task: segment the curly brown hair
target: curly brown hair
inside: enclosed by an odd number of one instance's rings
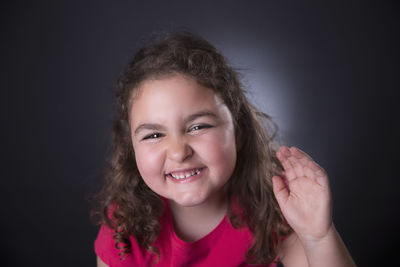
[[[238,147],[237,152],[237,161],[234,172],[227,185],[228,217],[234,228],[248,226],[254,237],[253,243],[246,254],[246,262],[256,264],[269,264],[276,258],[282,236],[287,235],[290,229],[283,217],[272,190],[272,176],[282,173],[282,167],[275,154],[274,141],[276,126],[269,116],[259,110],[249,103],[239,77],[239,72],[230,67],[227,61],[215,47],[202,38],[186,32],[161,35],[138,51],[118,80],[116,87],[117,109],[113,131],[112,150],[104,186],[100,193],[101,223],[115,230],[114,240],[122,258],[132,251],[129,236],[134,236],[138,244],[159,256],[159,249],[152,245],[158,236],[160,229],[159,219],[163,212],[164,204],[160,197],[145,184],[137,168],[131,137],[129,121],[130,106],[135,93],[142,82],[151,79],[158,79],[176,74],[188,76],[194,79],[201,85],[211,89],[219,95],[229,109],[232,115]]]

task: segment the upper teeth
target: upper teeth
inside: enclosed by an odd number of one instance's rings
[[[200,169],[195,169],[197,170],[194,170],[190,172],[183,173],[178,175],[179,174],[175,174],[171,173],[171,176],[176,179],[180,179],[187,178],[191,176],[196,175],[200,173]]]

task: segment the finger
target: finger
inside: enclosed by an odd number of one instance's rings
[[[311,170],[315,172],[317,176],[326,176],[326,174],[323,168],[319,166],[316,162],[312,161],[311,160],[308,164],[308,166],[309,166]]]
[[[318,176],[326,175],[322,167],[321,167],[307,154],[296,147],[291,147],[290,149],[294,158],[296,158],[298,163],[299,162],[302,166],[303,164],[303,174],[307,177],[314,179]],[[295,167],[296,169],[299,167]]]
[[[292,150],[293,148],[294,147],[290,148],[291,155],[292,156],[288,157],[288,160],[291,164],[297,177],[303,177],[305,175],[304,172],[304,167],[305,167],[301,161],[297,158],[294,155]]]
[[[308,166],[304,167],[304,172],[305,176],[309,178],[314,180],[316,179],[316,175],[314,171],[307,165]]]
[[[283,166],[285,170],[289,170],[291,167],[290,163],[287,160],[287,154],[288,148],[284,146],[280,147],[276,154],[277,154],[277,156]]]
[[[273,189],[275,197],[276,198],[279,205],[281,207],[284,205],[287,200],[289,196],[289,192],[282,178],[278,176],[273,176],[272,179],[273,185]]]
[[[329,188],[329,182],[328,177],[326,173],[323,168],[313,161],[312,161],[308,164],[308,168],[311,169],[314,174],[315,178],[315,179],[317,182],[319,184],[324,187]]]
[[[281,163],[284,169],[286,174],[286,178],[289,180],[292,180],[296,178],[296,176],[292,165],[288,159],[288,158],[291,154],[288,148],[284,146],[281,146],[277,153],[277,156]]]
[[[303,165],[307,165],[309,161],[313,161],[311,157],[306,153],[300,149],[294,146],[290,148],[290,152],[291,151],[293,156],[299,160]]]
[[[304,152],[298,148],[294,146],[290,148],[291,153],[292,151],[292,156],[291,160],[292,164],[295,168],[297,175],[298,175],[302,177],[307,177],[314,180],[316,176],[313,170],[309,166],[310,162],[312,162],[312,161],[311,157]]]

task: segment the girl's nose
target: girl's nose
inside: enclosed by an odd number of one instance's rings
[[[181,162],[185,161],[188,158],[193,155],[193,151],[191,147],[187,142],[185,139],[179,138],[171,138],[168,143],[167,153],[169,158],[174,161]]]

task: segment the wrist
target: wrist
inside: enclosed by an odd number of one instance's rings
[[[297,234],[299,238],[300,241],[305,249],[309,248],[312,249],[316,247],[320,246],[328,242],[333,238],[334,238],[337,233],[337,232],[334,226],[333,221],[326,229],[326,230],[317,235],[301,234]]]
[[[356,266],[340,236],[335,227],[332,223],[325,235],[318,237],[308,236],[304,235],[298,237],[303,247],[310,267],[313,266],[327,266],[354,267]]]

